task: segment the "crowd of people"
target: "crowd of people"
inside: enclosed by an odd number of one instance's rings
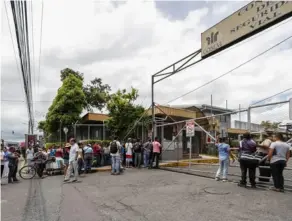
[[[108,146],[103,146],[99,143],[78,143],[75,138],[71,138],[69,142],[63,146],[58,146],[54,145],[46,150],[45,148],[41,148],[37,145],[28,147],[22,155],[27,165],[33,164],[37,164],[37,173],[40,178],[43,178],[44,170],[47,172],[59,170],[64,174],[64,182],[69,182],[71,177],[73,176],[72,182],[76,182],[82,173],[90,173],[93,166],[96,167],[111,165],[111,175],[119,175],[126,168],[134,167],[139,169],[143,167],[150,169],[159,167],[159,159],[162,147],[156,136],[153,142],[150,138],[143,143],[139,138],[135,139],[128,138],[125,143],[121,142],[116,136]],[[274,184],[271,190],[279,192],[284,192],[284,182],[283,171],[290,157],[290,146],[284,142],[282,134],[278,133],[272,136],[271,134],[264,134],[264,141],[258,145],[249,133],[245,133],[238,148],[231,148],[225,138],[220,138],[217,145],[219,156],[219,167],[215,176],[216,181],[222,180],[227,182],[230,154],[230,150],[238,150],[238,159],[241,171],[241,179],[238,185],[241,187],[247,187],[247,171],[249,175],[249,181],[252,188],[256,188],[256,168],[259,167],[259,181],[269,181],[269,177],[272,176]],[[1,176],[8,176],[8,183],[13,183],[18,182],[17,174],[21,152],[13,147],[7,148],[1,145]],[[55,159],[50,161],[47,159]]]
[[[252,138],[250,133],[243,134],[243,138],[240,142],[239,148],[230,148],[230,145],[228,145],[225,138],[221,138],[217,144],[219,155],[219,167],[215,177],[217,181],[221,180],[221,174],[223,181],[227,181],[228,168],[229,166],[230,151],[235,149],[239,152],[238,159],[240,164],[241,174],[241,179],[238,185],[241,187],[247,187],[247,171],[249,175],[249,180],[252,188],[256,188],[256,168],[259,166],[260,177],[259,178],[260,181],[269,181],[269,177],[272,175],[274,186],[270,189],[277,192],[284,192],[284,180],[283,171],[286,166],[288,161],[290,157],[290,148],[288,144],[283,141],[283,136],[281,133],[277,133],[273,136],[270,134],[264,134],[264,140],[261,144],[257,144]],[[271,168],[266,168],[268,164]]]

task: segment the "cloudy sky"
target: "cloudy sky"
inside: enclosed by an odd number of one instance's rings
[[[199,49],[201,33],[247,3],[243,1],[191,1],[183,2],[149,1],[143,2],[138,0],[123,2],[95,1],[44,1],[43,14],[41,56],[39,56],[40,48],[41,13],[42,6],[41,1],[32,1],[33,27],[29,26],[34,38],[34,60],[32,56],[35,71],[32,78],[35,119],[38,121],[42,119],[61,84],[60,79],[60,70],[67,67],[83,72],[87,83],[95,77],[101,77],[105,83],[111,84],[112,89],[135,87],[139,89],[140,95],[138,103],[142,103],[145,107],[149,107],[151,95],[150,85],[151,75],[183,57]],[[210,96],[213,95],[213,105],[225,107],[225,101],[228,100],[228,108],[246,107],[252,103],[287,89],[292,86],[291,68],[292,46],[292,39],[289,40],[253,61],[216,81],[188,95],[169,103],[169,101],[191,90],[228,71],[292,35],[292,19],[283,22],[206,60],[155,85],[155,102],[161,104],[210,104]],[[5,139],[22,140],[27,129],[27,114],[22,83],[15,59],[4,5],[2,3],[1,12],[1,53],[1,133]],[[288,104],[270,108],[260,108],[252,112],[252,122],[258,122],[262,120],[281,121],[288,119]],[[290,91],[266,102],[271,102],[288,99],[292,95]],[[7,4],[9,22],[12,29],[14,45],[16,43],[10,6]],[[245,120],[246,116],[242,114],[241,119]],[[29,13],[31,13],[31,7],[29,2]],[[234,119],[239,119],[235,114]]]

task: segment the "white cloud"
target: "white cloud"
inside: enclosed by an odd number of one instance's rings
[[[53,99],[60,85],[59,74],[61,69],[68,67],[81,71],[85,74],[85,81],[89,82],[93,77],[100,77],[115,89],[133,86],[139,88],[141,96],[138,102],[143,102],[146,108],[150,105],[150,76],[166,66],[200,48],[200,33],[230,13],[243,4],[239,2],[217,2],[207,8],[199,8],[190,12],[184,20],[170,20],[168,16],[158,10],[153,1],[128,1],[123,4],[116,5],[109,2],[93,1],[44,1],[44,12],[40,82],[38,87],[37,76],[33,77],[34,92],[36,101],[49,101]],[[240,103],[244,108],[253,101],[261,99],[291,87],[292,81],[290,70],[292,53],[291,40],[282,46],[253,61],[241,68],[211,84],[173,103],[210,103],[210,95],[213,94],[214,106],[224,106],[227,99],[229,108],[237,108]],[[268,48],[292,34],[291,21],[276,28],[266,31],[200,63],[155,85],[155,99],[157,103],[163,104],[176,97],[189,91],[226,72]],[[1,84],[2,100],[23,100],[23,95],[17,71],[4,7],[2,7],[2,39],[1,44],[2,50],[2,80]],[[26,120],[26,111],[24,103],[10,102],[1,102],[1,122],[3,131],[9,131],[14,130],[20,133],[25,133],[27,126],[18,122]],[[35,63],[38,70],[41,5],[39,1],[33,1]],[[259,112],[252,115],[252,119],[256,121],[267,119],[277,121],[288,116],[284,106],[262,114]],[[46,113],[50,102],[38,102],[34,106],[37,113]],[[40,120],[43,114],[36,114],[36,120]],[[12,18],[10,13],[10,23],[12,26]],[[214,14],[214,7],[219,7]]]

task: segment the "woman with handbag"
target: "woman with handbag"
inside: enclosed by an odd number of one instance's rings
[[[240,147],[239,151],[240,153],[239,158],[241,173],[241,180],[238,186],[242,187],[246,187],[247,182],[246,181],[247,176],[247,172],[248,170],[250,183],[252,188],[256,188],[256,184],[255,180],[256,176],[256,167],[258,166],[258,162],[259,162],[257,158],[255,158],[255,154],[257,145],[256,143],[251,137],[250,133],[246,133],[243,135],[243,139],[240,143]]]

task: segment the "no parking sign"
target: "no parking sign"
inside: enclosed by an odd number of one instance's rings
[[[195,127],[194,120],[190,120],[186,122],[186,136],[189,137],[193,137],[195,134]]]

